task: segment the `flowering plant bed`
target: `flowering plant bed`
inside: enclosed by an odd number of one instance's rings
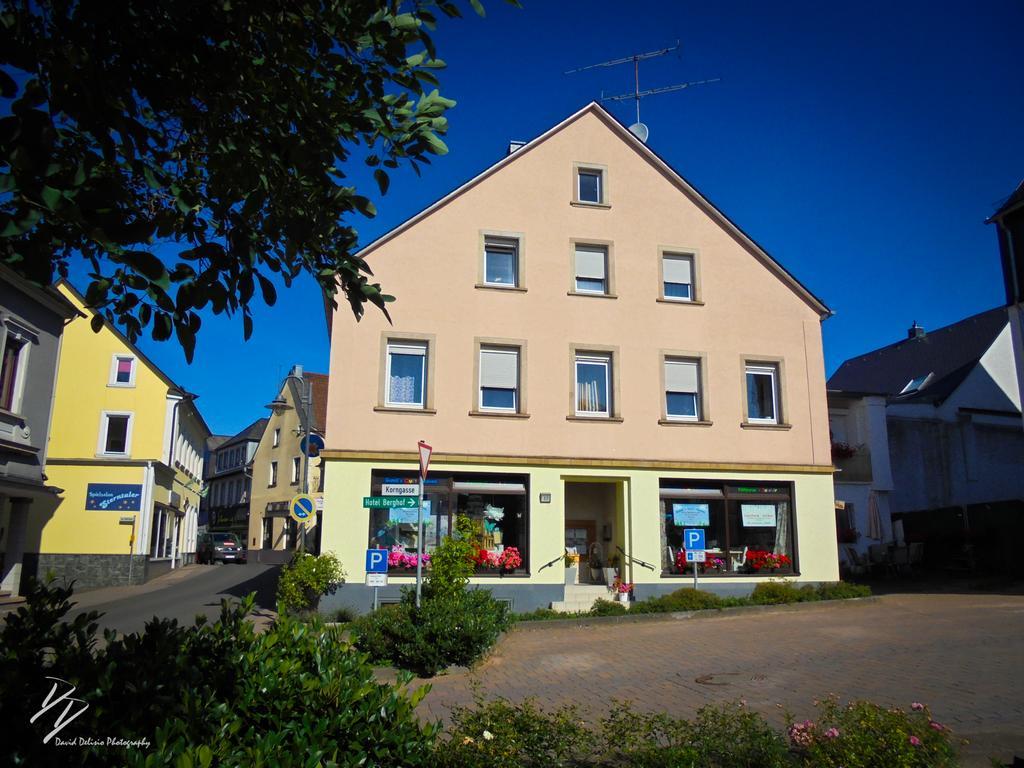
[[[388,555],[388,568],[392,569],[411,570],[417,568],[417,562],[421,559],[424,567],[428,567],[430,563],[430,554],[419,555],[407,552],[403,545],[393,545]]]
[[[777,569],[787,569],[792,567],[792,561],[789,556],[782,554],[778,554],[765,550],[748,550],[746,557],[746,564],[754,572]]]
[[[476,567],[488,570],[511,571],[521,567],[523,560],[517,547],[506,547],[500,552],[483,549],[479,549],[472,559]]]
[[[610,587],[610,591],[619,594],[631,594],[634,588],[634,584],[624,581],[621,576],[617,576]]]

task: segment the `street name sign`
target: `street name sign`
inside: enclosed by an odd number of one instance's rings
[[[415,508],[419,505],[416,497],[396,496],[388,496],[372,497],[363,497],[363,507],[371,509],[392,508]]]
[[[382,496],[388,497],[397,496],[403,496],[418,497],[420,490],[420,485],[417,483],[382,483]]]

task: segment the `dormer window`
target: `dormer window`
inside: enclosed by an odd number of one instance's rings
[[[927,384],[933,374],[928,372],[928,374],[911,379],[900,392],[899,394],[908,394],[916,392],[922,389]]]

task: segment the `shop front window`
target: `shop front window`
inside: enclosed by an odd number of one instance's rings
[[[796,568],[793,544],[792,490],[788,484],[736,483],[732,484],[662,480],[660,507],[663,575],[692,574],[693,565],[686,562],[683,531],[688,528],[702,528],[705,532],[706,562],[698,567],[704,575],[794,573]]]
[[[424,488],[423,521],[423,541],[420,547],[417,529],[418,508],[370,509],[369,547],[389,549],[389,572],[395,575],[415,573],[419,556],[429,565],[429,557],[447,536],[452,535],[458,516],[468,518],[474,550],[477,575],[502,575],[528,572],[528,511],[527,478],[521,475],[494,475],[456,474],[429,477]],[[398,475],[392,472],[374,472],[371,495],[398,495],[387,492],[397,485],[415,483],[414,476]]]

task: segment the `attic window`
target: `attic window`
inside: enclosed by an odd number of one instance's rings
[[[930,372],[928,374],[911,379],[904,387],[899,394],[907,394],[919,391],[928,382],[932,375]]]

